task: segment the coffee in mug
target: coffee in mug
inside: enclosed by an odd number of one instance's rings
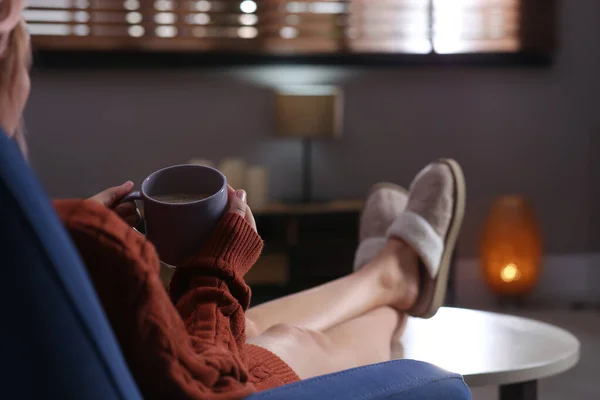
[[[161,202],[168,203],[189,203],[198,201],[203,200],[210,196],[210,194],[186,194],[178,193],[176,194],[170,194],[156,195],[152,196],[152,198]]]

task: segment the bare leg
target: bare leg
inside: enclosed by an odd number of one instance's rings
[[[415,302],[418,292],[418,268],[417,257],[413,250],[404,242],[396,239],[390,239],[383,251],[370,263],[354,273],[318,287],[266,303],[250,309],[246,312],[247,324],[247,334],[250,338],[277,324],[288,324],[315,331],[322,331],[383,306],[392,306],[398,310],[407,310]]]
[[[323,332],[318,332],[287,325],[275,325],[257,337],[248,340],[248,342],[267,349],[278,355],[284,361],[303,379],[365,365],[389,360],[391,356],[391,340],[399,326],[403,326],[406,320],[406,314],[401,313],[389,307],[382,307],[333,327]]]

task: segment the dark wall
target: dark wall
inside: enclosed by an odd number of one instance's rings
[[[243,156],[249,161],[270,166],[273,198],[298,193],[299,143],[274,138],[274,108],[270,87],[277,84],[338,83],[345,89],[345,131],[340,141],[319,143],[315,150],[315,194],[325,197],[354,197],[363,195],[372,182],[390,180],[408,185],[412,176],[429,160],[441,156],[451,156],[463,163],[469,186],[469,207],[461,244],[461,257],[476,254],[478,233],[490,202],[502,193],[521,193],[533,199],[541,218],[548,253],[567,253],[600,250],[599,240],[592,240],[599,219],[600,181],[598,145],[600,100],[600,2],[596,0],[563,1],[561,48],[556,64],[550,69],[510,68],[457,68],[344,70],[333,68],[251,68],[232,70],[162,71],[39,71],[34,75],[32,97],[26,114],[33,162],[52,196],[84,196],[129,179],[138,181],[159,167],[202,156],[216,161],[226,156]]]

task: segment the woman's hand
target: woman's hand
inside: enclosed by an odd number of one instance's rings
[[[120,204],[121,199],[131,192],[134,186],[133,182],[129,181],[121,185],[109,188],[90,198],[92,200],[112,209],[131,226],[136,226],[139,222],[139,216],[135,204],[131,202]],[[256,231],[257,227],[254,217],[250,208],[247,204],[247,196],[245,190],[235,190],[228,185],[228,200],[229,198],[228,212],[235,213],[245,218],[252,228]]]
[[[246,220],[250,225],[256,232],[257,228],[256,223],[254,217],[250,208],[247,204],[247,193],[243,190],[235,190],[230,186],[228,186],[228,197],[229,201],[228,212],[238,214],[246,219]]]
[[[109,188],[90,198],[90,200],[95,201],[113,210],[127,223],[134,228],[139,223],[140,219],[135,203],[130,202],[119,204],[122,199],[132,191],[134,186],[133,182],[129,181],[121,185]]]

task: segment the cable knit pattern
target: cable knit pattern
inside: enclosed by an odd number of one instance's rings
[[[159,280],[159,261],[153,246],[142,236],[129,227],[113,212],[90,200],[63,200],[55,202],[55,207],[81,254],[132,373],[145,399],[242,399],[253,392],[296,381],[298,377],[281,359],[266,350],[245,344],[245,321],[244,312],[250,302],[250,291],[242,278],[257,259],[262,248],[262,241],[256,232],[241,217],[231,214],[222,219],[198,254],[177,271],[174,277],[173,303]]]
[[[205,243],[200,253],[177,268],[170,285],[170,292],[173,302],[177,304],[182,294],[192,286],[197,286],[195,280],[209,273],[222,279],[239,301],[244,311],[248,308],[250,300],[250,291],[243,281],[243,277],[250,269],[259,257],[263,244],[259,236],[249,224],[240,216],[232,213],[223,217],[211,235]]]

